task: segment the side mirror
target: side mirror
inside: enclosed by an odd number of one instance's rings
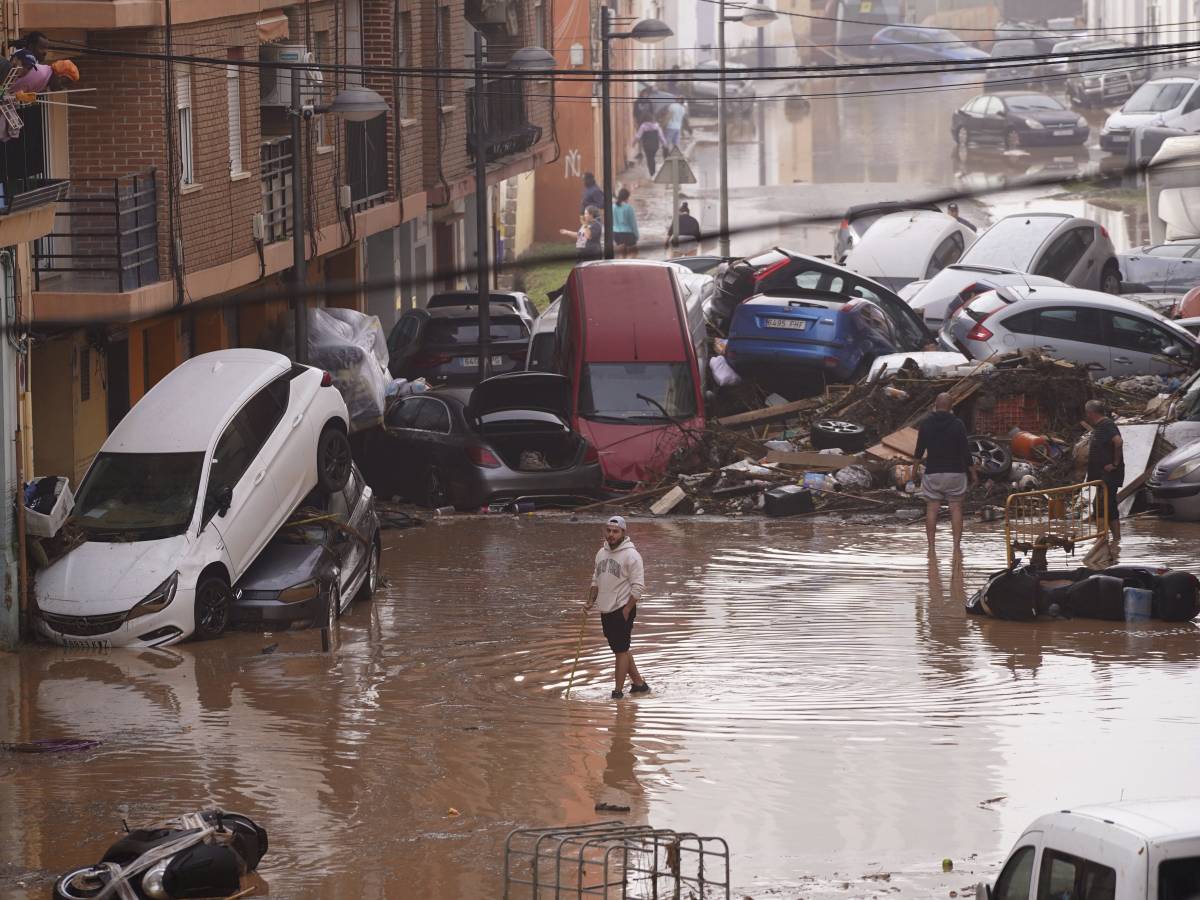
[[[1173,359],[1179,358],[1182,354],[1181,348],[1176,344],[1172,344],[1163,350],[1163,355]]]
[[[216,512],[218,516],[223,518],[228,512],[232,504],[233,490],[232,486],[225,486],[220,490],[216,496],[216,501],[217,507]]]

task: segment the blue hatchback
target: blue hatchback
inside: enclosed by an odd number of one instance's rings
[[[745,302],[736,309],[729,332],[725,357],[735,370],[786,394],[819,390],[824,384],[856,380],[865,375],[874,359],[883,354],[922,350],[930,338],[924,328],[911,320],[911,314],[891,314],[881,305],[870,300],[816,291],[806,291],[779,295],[761,295]]]

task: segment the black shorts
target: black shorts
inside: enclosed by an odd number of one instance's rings
[[[1124,480],[1124,470],[1120,469],[1113,472],[1104,473],[1092,480],[1101,480],[1107,485],[1107,517],[1110,522],[1119,520],[1119,505],[1117,497]],[[1096,503],[1096,514],[1098,518],[1101,510],[1099,497]]]
[[[613,653],[623,653],[629,650],[632,632],[636,615],[636,606],[626,618],[622,607],[612,612],[601,614],[601,622],[604,634]]]
[[[631,232],[621,232],[613,231],[613,240],[616,245],[624,247],[629,247],[636,246],[638,242],[638,238]]]

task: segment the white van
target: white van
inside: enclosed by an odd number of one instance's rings
[[[1119,110],[1110,115],[1100,133],[1100,146],[1104,151],[1126,153],[1134,128],[1145,126],[1176,128],[1186,132],[1200,132],[1200,71],[1186,70],[1163,76],[1147,82],[1135,91]]]

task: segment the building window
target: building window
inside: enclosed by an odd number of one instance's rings
[[[361,0],[346,0],[345,9],[345,59],[346,67],[345,82],[350,85],[361,85],[363,81],[363,44],[362,11]]]
[[[195,183],[193,143],[193,123],[190,73],[184,69],[176,71],[176,113],[179,147],[180,169],[180,185],[190,185]]]
[[[544,0],[534,0],[534,23],[533,40],[528,42],[535,46],[540,46],[546,49],[551,49],[550,44],[545,37],[547,33]]]
[[[394,43],[397,56],[397,68],[405,69],[411,66],[411,13],[402,11],[397,17],[395,25],[396,31]],[[410,108],[409,93],[411,81],[409,77],[403,75],[399,81],[399,101],[397,115],[402,119],[410,117]]]
[[[228,110],[229,152],[230,171],[233,176],[244,173],[242,138],[242,116],[240,67],[236,65],[228,65],[226,73],[226,79]],[[234,59],[238,58],[232,50],[229,58]]]

